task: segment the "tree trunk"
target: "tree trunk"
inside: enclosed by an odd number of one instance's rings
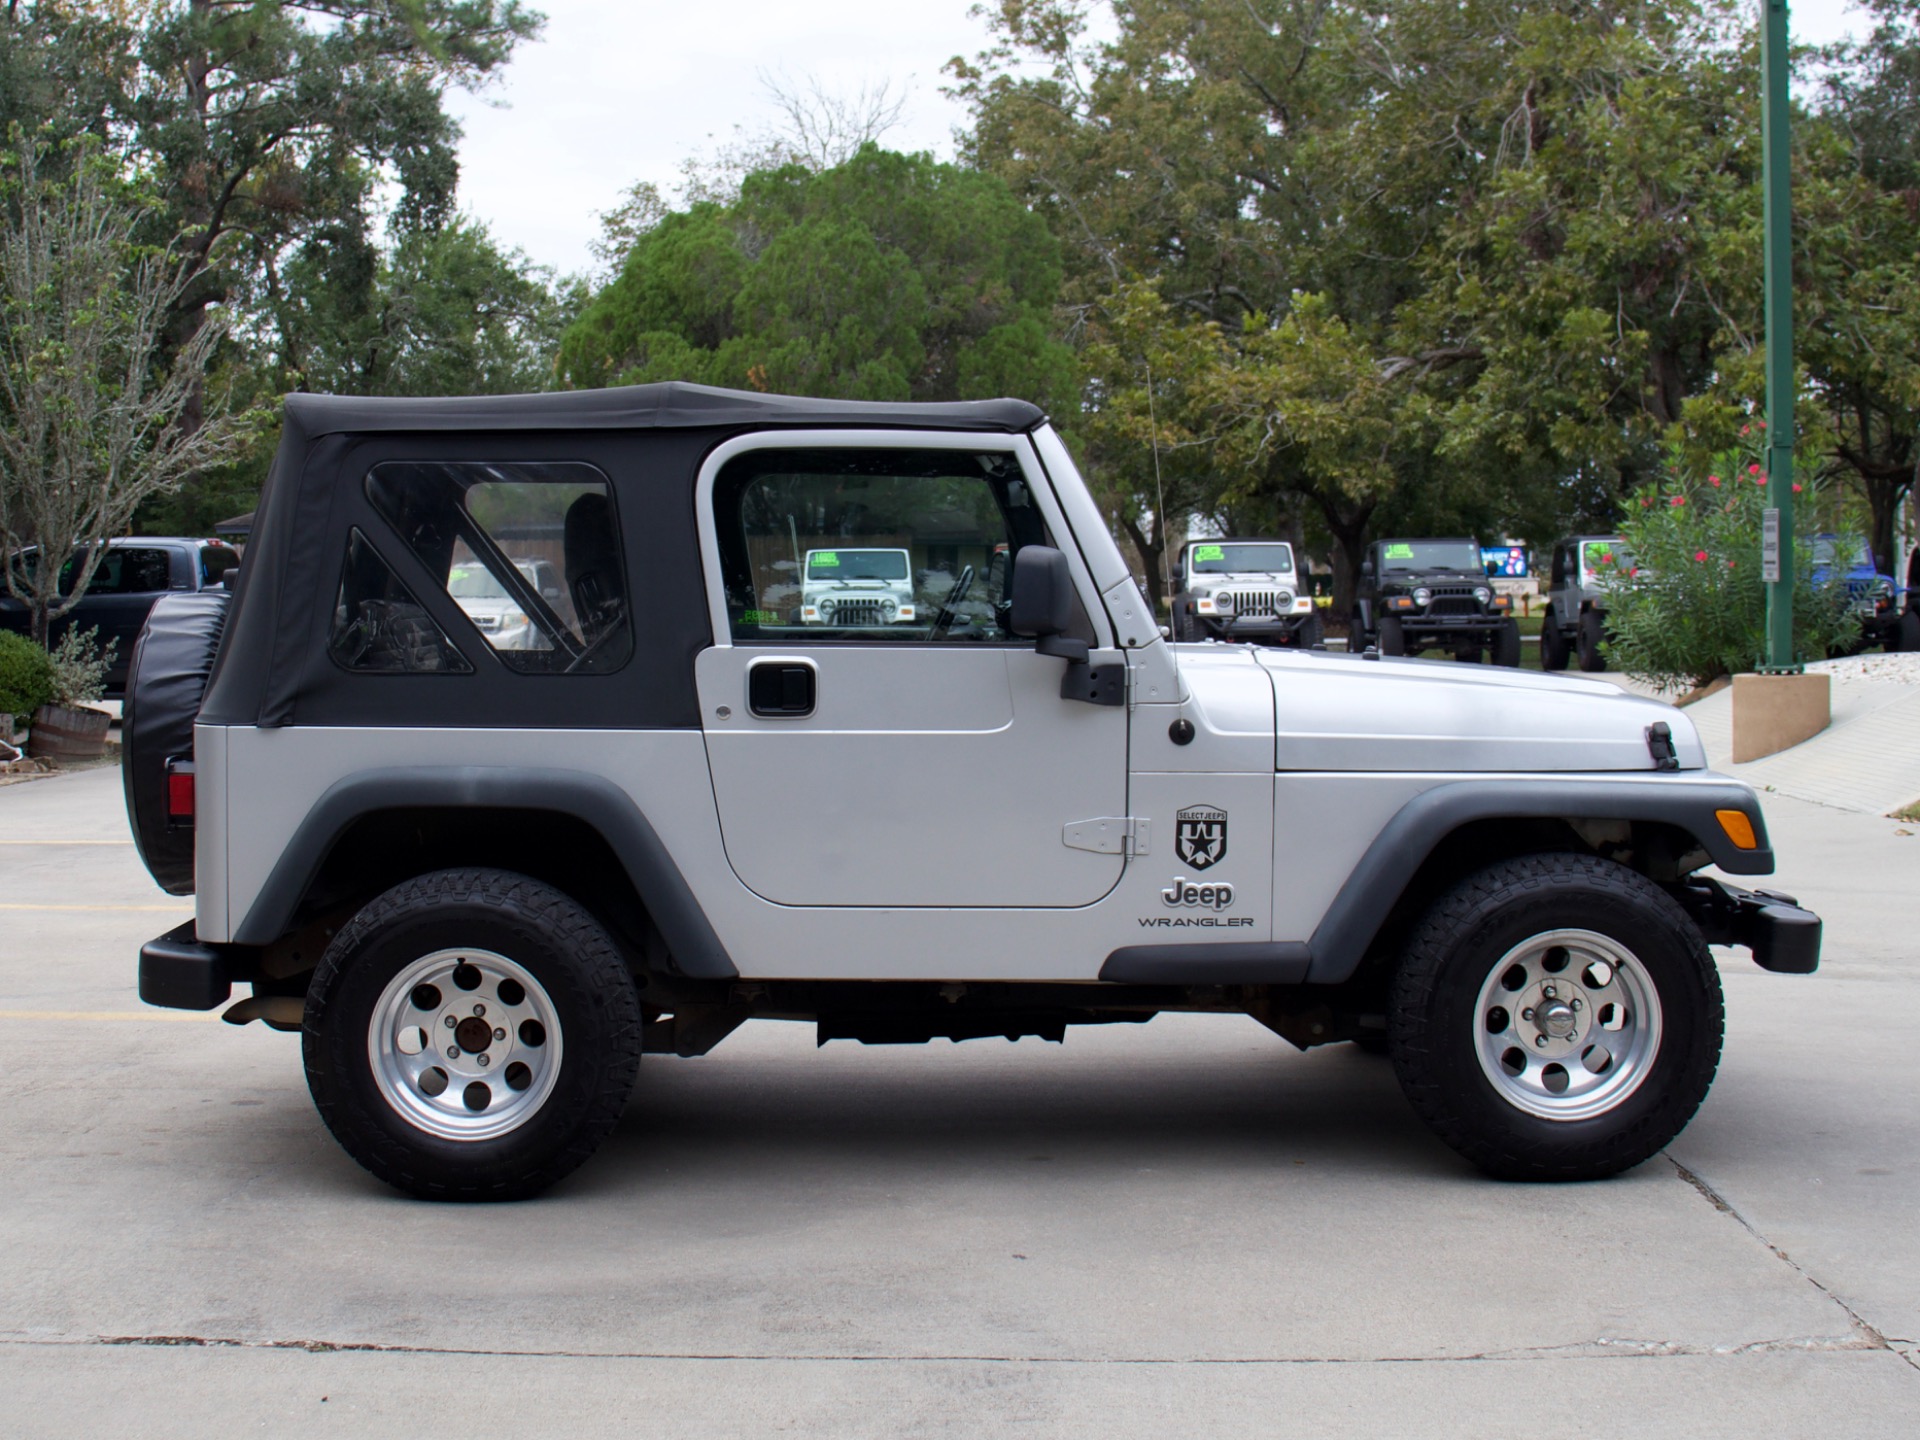
[[[1143,530],[1140,521],[1124,518],[1121,523],[1141,562],[1145,574],[1149,601],[1157,624],[1164,611],[1167,599],[1162,562],[1165,548],[1164,523],[1155,515],[1151,535]]]

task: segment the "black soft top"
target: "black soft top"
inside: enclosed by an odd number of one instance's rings
[[[1024,434],[1046,421],[1040,408],[1014,399],[925,404],[812,399],[671,382],[609,389],[493,397],[371,398],[294,394],[285,399],[280,445],[263,491],[228,623],[200,713],[206,723],[284,725],[300,719],[320,723],[455,723],[482,710],[504,723],[553,724],[554,702],[539,686],[478,673],[467,680],[369,685],[343,675],[323,654],[325,627],[339,582],[345,533],[355,523],[380,531],[360,492],[370,464],[384,458],[461,461],[571,458],[597,463],[617,479],[629,567],[653,592],[632,672],[650,680],[633,694],[634,679],[568,685],[568,711],[580,724],[694,724],[690,657],[711,641],[697,560],[692,482],[702,456],[730,435],[769,429],[881,428],[983,434]],[[645,465],[614,463],[637,448],[645,451]]]
[[[293,394],[285,400],[285,430],[307,439],[338,433],[462,430],[724,428],[751,426],[901,426],[967,432],[1024,433],[1045,420],[1044,412],[1027,402],[1009,399],[939,403],[907,403],[814,399],[671,382],[608,389],[502,396],[403,398],[372,398]]]

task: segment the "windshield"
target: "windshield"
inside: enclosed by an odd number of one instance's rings
[[[1582,564],[1590,576],[1631,575],[1636,570],[1635,561],[1631,551],[1622,541],[1615,539],[1582,542]]]
[[[907,553],[899,550],[840,550],[810,552],[807,558],[807,578],[814,580],[905,580],[908,575]]]
[[[1812,543],[1813,560],[1817,567],[1828,568],[1838,566],[1845,569],[1873,568],[1873,560],[1868,543],[1863,536],[1816,536]]]
[[[1260,573],[1289,573],[1294,569],[1291,547],[1285,543],[1262,544],[1238,544],[1202,543],[1194,546],[1189,554],[1190,572],[1196,574]]]
[[[1479,546],[1469,541],[1434,541],[1387,541],[1382,546],[1382,562],[1384,571],[1428,571],[1439,570],[1484,574]]]
[[[454,599],[500,599],[509,598],[506,591],[490,572],[479,566],[456,566],[450,573],[448,581],[448,592]]]

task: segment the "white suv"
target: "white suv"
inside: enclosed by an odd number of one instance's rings
[[[801,623],[841,628],[914,623],[917,616],[910,573],[910,557],[907,549],[843,548],[808,550],[805,555],[802,590]]]
[[[1306,648],[1321,644],[1322,626],[1304,576],[1297,572],[1292,547],[1288,542],[1265,539],[1221,539],[1190,542],[1181,549],[1179,560],[1180,588],[1172,600],[1172,634],[1175,641],[1236,640]]]

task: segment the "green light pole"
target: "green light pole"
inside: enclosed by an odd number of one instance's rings
[[[1789,77],[1789,23],[1787,0],[1762,0],[1764,248],[1764,296],[1766,339],[1767,505],[1762,538],[1762,574],[1767,586],[1765,673],[1796,673],[1801,669],[1793,649],[1793,459],[1796,386],[1793,356]]]

